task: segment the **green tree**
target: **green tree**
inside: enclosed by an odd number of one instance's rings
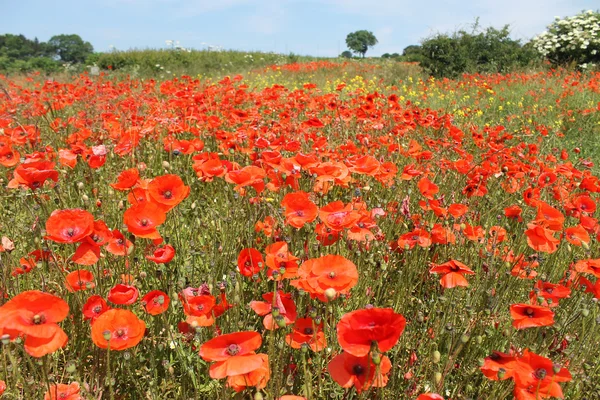
[[[360,31],[353,32],[347,35],[346,39],[346,43],[349,49],[353,51],[354,53],[359,54],[364,58],[368,48],[375,46],[378,42],[375,36],[372,32],[365,30],[358,30]]]
[[[51,53],[63,62],[76,63],[83,63],[89,55],[93,53],[93,47],[89,42],[85,42],[80,36],[75,34],[67,35],[66,34],[53,36],[48,42],[48,48]]]
[[[352,58],[352,53],[350,51],[346,50],[347,51],[342,52],[340,56],[344,58]]]

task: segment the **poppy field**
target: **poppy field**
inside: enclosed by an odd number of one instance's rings
[[[381,78],[381,66],[318,62],[274,67],[214,80],[187,76],[145,79],[116,74],[81,75],[52,80],[36,75],[0,79],[0,272],[0,399],[417,399],[600,399],[600,252],[599,197],[600,73],[581,73],[559,69],[498,75],[466,75],[457,80],[410,77],[392,80]]]

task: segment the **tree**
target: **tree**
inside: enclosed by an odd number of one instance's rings
[[[352,58],[352,53],[350,51],[346,50],[347,51],[342,52],[340,56],[344,58]]]
[[[48,48],[51,53],[63,62],[76,63],[81,63],[85,61],[87,57],[93,53],[93,46],[88,42],[83,41],[81,37],[75,34],[67,35],[54,35],[48,42]]]
[[[369,47],[375,46],[378,42],[378,41],[372,32],[364,30],[358,30],[360,31],[353,32],[347,35],[346,39],[346,43],[349,49],[353,51],[354,53],[359,54],[364,58],[365,54]]]

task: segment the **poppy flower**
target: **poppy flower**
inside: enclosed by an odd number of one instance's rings
[[[80,394],[80,386],[78,382],[73,382],[69,384],[56,384],[50,385],[48,390],[44,396],[44,400],[79,400],[83,399]]]
[[[334,381],[344,388],[355,387],[357,394],[372,387],[382,387],[386,386],[389,378],[387,375],[391,369],[391,362],[387,356],[382,356],[380,365],[375,365],[369,355],[358,357],[346,352],[342,352],[333,358],[328,365],[328,371]]]
[[[279,241],[267,246],[265,249],[266,256],[265,263],[269,270],[268,272],[268,276],[278,280],[279,279],[289,279],[297,277],[298,265],[298,258],[294,256],[289,252],[287,242]]]
[[[329,246],[333,244],[339,240],[342,231],[336,231],[327,226],[323,223],[318,223],[315,228],[316,236],[317,240],[324,246]]]
[[[419,395],[417,398],[417,400],[444,400],[444,399],[441,395],[434,393],[426,393]]]
[[[250,308],[261,316],[265,316],[262,323],[267,330],[273,330],[278,328],[279,326],[275,319],[281,319],[284,325],[289,325],[295,322],[297,316],[296,311],[296,306],[290,294],[279,291],[275,293],[270,292],[263,295],[264,302],[258,301],[252,301],[250,304]]]
[[[560,298],[561,299],[570,297],[571,289],[565,286],[539,280],[535,283],[534,290],[530,292],[530,298],[533,302],[538,296],[546,300],[550,300],[550,304],[543,304],[552,307],[558,306]]]
[[[512,324],[515,328],[520,329],[544,326],[550,326],[554,324],[554,313],[547,307],[528,304],[514,304],[510,306],[510,313],[513,320]]]
[[[122,305],[129,305],[134,303],[137,299],[139,295],[139,292],[137,288],[133,286],[125,284],[118,284],[111,288],[107,297],[109,301],[115,304]]]
[[[129,232],[139,237],[153,239],[157,239],[161,237],[156,228],[165,222],[166,218],[166,214],[160,207],[153,203],[149,202],[144,202],[130,207],[124,212],[123,219],[124,224],[127,226]]]
[[[57,183],[59,175],[58,171],[54,170],[54,163],[47,161],[39,161],[37,162],[32,162],[21,164],[15,168],[13,172],[14,178],[9,182],[8,187],[11,188],[15,188],[21,186],[25,186],[33,190],[36,190],[42,187],[47,180],[51,180]]]
[[[65,346],[68,340],[67,336],[57,323],[65,319],[69,311],[68,304],[59,297],[43,292],[33,290],[20,293],[11,299],[0,308],[0,336],[7,335],[12,339],[21,336],[25,336],[24,347],[27,353],[34,357],[40,357],[53,352]]]
[[[536,251],[547,253],[553,253],[557,250],[561,240],[555,238],[552,231],[545,228],[541,226],[534,224],[530,223],[527,225],[528,229],[524,232],[527,237],[527,242],[530,247]]]
[[[340,345],[344,351],[357,357],[362,357],[368,355],[371,349],[373,343],[377,343],[379,352],[386,352],[395,346],[403,332],[406,324],[406,319],[400,314],[395,313],[392,308],[366,308],[347,313],[341,318],[336,327],[338,339]]]
[[[91,289],[95,287],[94,278],[93,274],[89,271],[85,270],[77,270],[69,273],[66,277],[66,287],[68,291],[73,292],[87,289]]]
[[[64,210],[57,210],[52,213],[46,222],[46,239],[61,243],[75,243],[81,241],[93,232],[94,217],[89,212],[82,209],[66,209]]]
[[[96,246],[103,246],[108,243],[108,241],[113,237],[112,233],[104,221],[100,220],[94,221],[93,230],[91,234],[86,237],[87,243]]]
[[[7,386],[4,380],[0,380],[0,396],[2,396],[6,390],[7,388]]]
[[[130,189],[138,183],[140,178],[139,172],[137,168],[132,168],[121,172],[117,178],[117,183],[111,183],[110,186],[116,190],[123,191]]]
[[[147,188],[150,198],[161,206],[166,210],[170,210],[187,198],[190,192],[190,187],[185,185],[182,179],[176,175],[171,174],[160,176],[155,178],[149,183]]]
[[[101,314],[110,309],[107,303],[101,296],[97,295],[93,295],[88,298],[86,302],[83,306],[82,310],[85,320],[90,320],[92,324]]]
[[[485,358],[483,365],[481,368],[482,373],[490,380],[506,380],[514,377],[515,370],[517,366],[517,357],[511,354],[506,354],[495,350],[491,355]]]
[[[265,388],[270,378],[270,370],[269,366],[268,355],[264,354],[258,354],[262,360],[262,365],[256,369],[247,373],[228,377],[226,384],[237,392],[241,392],[248,387],[254,387],[257,389],[261,389]]]
[[[216,302],[216,300],[214,296],[207,294],[201,294],[203,295],[190,296],[180,295],[180,300],[182,301],[185,315],[189,317],[185,320],[189,324],[197,326],[210,326],[214,324],[213,312]]]
[[[323,321],[317,324],[312,318],[300,318],[295,321],[291,333],[287,334],[285,338],[286,343],[295,349],[300,349],[303,345],[307,345],[313,351],[317,352],[323,350],[326,345],[326,339],[325,334],[323,331]]]
[[[578,226],[566,228],[564,233],[566,240],[573,245],[578,246],[588,245],[590,241],[590,237],[588,233],[581,225],[576,225]]]
[[[451,260],[447,262],[439,265],[432,263],[432,267],[429,272],[442,275],[439,283],[445,288],[452,288],[458,286],[468,287],[468,282],[464,275],[472,275],[476,273],[467,267],[467,266],[460,262],[455,260]]]
[[[404,234],[400,236],[397,242],[398,248],[403,249],[412,249],[417,245],[424,248],[431,246],[432,243],[431,236],[426,230],[417,228],[410,232]]]
[[[128,255],[133,249],[133,243],[125,238],[125,237],[120,231],[115,229],[111,233],[112,237],[110,237],[108,241],[106,246],[106,250],[113,255],[122,256]]]
[[[289,193],[285,195],[281,203],[286,219],[286,223],[295,228],[300,228],[316,219],[318,212],[318,208],[309,198],[309,194],[302,191],[293,193]]]
[[[99,260],[100,256],[100,247],[94,244],[91,244],[87,241],[83,241],[85,242],[80,243],[76,250],[71,259],[75,264],[82,265],[86,266],[93,265]]]
[[[226,182],[236,184],[235,190],[243,194],[245,193],[245,188],[249,186],[253,187],[258,195],[264,190],[265,184],[264,179],[266,176],[266,172],[262,168],[254,166],[247,166],[238,170],[229,171],[225,176]]]
[[[259,273],[264,267],[264,261],[261,253],[257,250],[253,248],[247,248],[240,251],[237,261],[238,269],[243,276],[250,277]]]
[[[504,213],[507,218],[511,219],[515,219],[519,222],[520,222],[524,221],[523,220],[521,216],[522,212],[522,208],[516,205],[514,205],[504,208]]]
[[[148,314],[153,315],[158,315],[164,312],[168,309],[170,301],[169,296],[165,293],[159,290],[153,290],[142,297],[141,303],[144,309]]]
[[[320,219],[325,225],[333,230],[338,231],[351,227],[361,218],[360,214],[353,210],[352,204],[345,205],[342,201],[334,201],[319,209],[318,214]]]
[[[538,225],[544,227],[553,231],[558,231],[562,230],[565,218],[563,214],[557,209],[542,201],[538,201],[536,205],[537,205],[537,214],[534,222]]]
[[[145,258],[158,264],[165,264],[171,261],[175,254],[175,249],[170,245],[166,245],[155,249],[152,255],[146,255]]]
[[[221,379],[230,376],[234,376],[248,373],[257,369],[263,365],[263,358],[254,352],[262,345],[262,339],[259,333],[251,331],[243,331],[219,336],[204,343],[200,348],[199,354],[205,361],[214,362],[209,369],[209,374],[212,379]]]
[[[299,268],[298,273],[299,279],[291,281],[291,285],[297,288],[308,292],[311,296],[325,302],[329,300],[325,295],[325,291],[332,288],[334,292],[332,299],[340,295],[349,293],[350,289],[355,286],[358,281],[358,272],[355,264],[342,256],[336,255],[327,255],[314,259],[310,259],[304,262]]]
[[[424,197],[428,199],[433,199],[433,196],[439,192],[439,189],[437,185],[430,181],[427,177],[423,177],[418,183],[417,185],[419,190]]]
[[[515,397],[520,400],[525,399],[548,398],[553,397],[560,398],[564,397],[561,387],[559,383],[571,381],[572,377],[568,369],[555,364],[551,360],[533,353],[526,349],[518,360],[514,375],[515,387]]]
[[[106,349],[121,351],[135,346],[141,341],[144,336],[146,327],[145,323],[129,310],[119,309],[110,309],[101,314],[95,321],[92,326],[91,333],[92,340],[96,346]]]

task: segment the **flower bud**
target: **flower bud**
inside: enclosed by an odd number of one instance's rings
[[[433,352],[432,357],[432,362],[436,364],[440,362],[441,358],[441,353],[437,350]]]

